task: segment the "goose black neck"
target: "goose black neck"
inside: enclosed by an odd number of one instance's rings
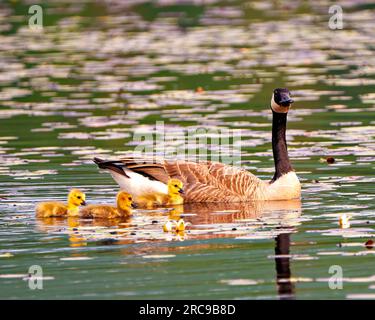
[[[293,170],[288,155],[286,139],[286,133],[287,113],[277,113],[272,110],[273,115],[272,134],[272,144],[273,154],[275,166],[275,174],[272,180],[272,182],[276,181],[279,177]]]

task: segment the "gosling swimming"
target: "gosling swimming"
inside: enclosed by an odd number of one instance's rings
[[[53,217],[70,216],[78,216],[79,210],[79,206],[86,205],[85,197],[86,198],[84,193],[78,189],[72,189],[68,195],[67,204],[60,202],[43,202],[38,204],[36,208],[36,216],[43,218]]]
[[[101,218],[110,219],[127,217],[132,215],[132,209],[137,207],[133,202],[132,196],[124,191],[119,191],[116,198],[117,207],[109,205],[90,205],[86,207],[81,209],[78,215],[83,218]]]
[[[177,233],[184,232],[186,228],[186,226],[190,225],[190,222],[185,222],[181,217],[178,221],[172,220],[168,220],[163,226],[163,231],[166,232],[173,232],[173,231]]]
[[[153,193],[147,193],[136,198],[136,203],[142,207],[146,207],[149,208],[154,206],[158,206],[177,205],[183,204],[183,198],[180,194],[184,194],[183,188],[183,184],[180,180],[176,179],[170,179],[167,184],[168,188],[168,194],[155,192]]]

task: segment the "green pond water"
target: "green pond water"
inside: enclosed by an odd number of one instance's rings
[[[343,2],[344,30],[331,30],[328,26],[330,1],[119,1],[42,1],[44,29],[41,33],[28,28],[28,1],[1,1],[0,15],[0,299],[282,299],[350,299],[375,297],[374,250],[363,245],[375,235],[374,175],[375,163],[375,6],[369,1],[347,1]],[[98,170],[91,160],[93,156],[116,158],[132,152],[136,146],[135,134],[155,133],[156,121],[163,122],[169,156],[173,158],[174,147],[182,144],[187,129],[202,128],[210,132],[227,127],[242,139],[236,162],[266,181],[273,176],[270,99],[273,88],[285,86],[290,89],[296,102],[290,112],[287,135],[290,157],[302,184],[302,201],[221,205],[185,205],[171,212],[163,208],[151,211],[137,210],[132,218],[124,221],[86,221],[74,219],[35,219],[35,203],[47,200],[64,200],[70,188],[77,187],[85,191],[89,203],[113,203],[118,187],[109,174]],[[163,233],[162,226],[173,214],[191,223],[184,234]],[[43,290],[30,290],[27,276],[32,265],[42,267]],[[343,289],[329,289],[330,269],[340,267],[343,274]],[[338,221],[342,213],[350,217],[350,228],[340,228]],[[216,155],[218,146],[213,143],[209,152]],[[324,161],[328,156],[336,159],[332,165]],[[229,150],[234,139],[223,145]],[[160,156],[160,144],[155,150]]]

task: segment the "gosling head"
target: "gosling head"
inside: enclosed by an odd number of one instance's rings
[[[78,207],[82,205],[86,205],[85,197],[86,199],[85,193],[84,193],[78,189],[73,189],[69,192],[68,197],[68,204],[73,206]]]
[[[183,185],[183,184],[180,180],[176,179],[170,179],[168,182],[168,193],[171,195],[175,195],[184,194]]]
[[[120,191],[117,195],[117,208],[125,211],[129,211],[132,207],[133,209],[137,207],[135,203],[133,203],[133,199],[131,195],[124,191]]]
[[[285,88],[276,88],[273,93],[271,100],[271,108],[274,112],[279,113],[286,113],[290,110],[291,104],[295,101],[291,98],[291,94],[289,90]]]

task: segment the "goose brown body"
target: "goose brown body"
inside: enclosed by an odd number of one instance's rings
[[[161,159],[157,160],[153,159],[148,160],[143,158],[124,158],[115,162],[121,164],[127,169],[161,182],[167,184],[169,178],[176,178],[184,183],[184,203],[195,202],[246,202],[250,200],[278,200],[299,198],[300,194],[299,181],[293,171],[291,175],[283,177],[273,183],[261,180],[251,173],[243,169],[216,162],[208,162],[172,161]]]

